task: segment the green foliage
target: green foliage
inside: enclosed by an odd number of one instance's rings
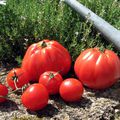
[[[25,52],[29,45],[33,43],[46,38],[49,39],[53,39],[58,41],[66,47],[70,52],[72,56],[74,61],[81,51],[87,48],[92,47],[98,46],[103,46],[107,48],[115,50],[114,47],[104,40],[101,36],[94,28],[91,22],[91,24],[86,21],[82,21],[84,20],[74,11],[62,2],[59,1],[61,0],[7,0],[7,5],[5,6],[0,6],[0,61],[5,62],[13,62],[17,61],[20,64]],[[82,3],[109,22],[114,26],[119,29],[120,29],[120,3],[115,0],[84,0],[80,0]]]

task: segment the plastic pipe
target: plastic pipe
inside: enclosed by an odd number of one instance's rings
[[[120,50],[120,31],[115,28],[103,19],[97,15],[89,9],[77,1],[75,0],[64,0],[65,4],[66,3],[72,8],[80,14],[83,18],[88,19],[89,22],[92,22],[96,29],[103,35],[106,40],[114,44],[117,49]]]

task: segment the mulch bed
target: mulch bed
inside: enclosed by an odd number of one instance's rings
[[[40,119],[47,120],[120,120],[120,81],[117,82],[117,83],[110,88],[102,91],[96,91],[86,88],[83,96],[80,100],[80,101],[73,103],[68,103],[62,100],[60,96],[59,95],[53,96],[50,97],[49,104],[43,110],[37,111],[36,112],[30,111],[23,107],[20,100],[20,93],[12,94],[10,95],[11,99],[5,103],[0,104],[0,120],[42,120]],[[0,82],[4,84],[6,84],[6,83],[5,79],[8,72],[12,67],[8,68],[10,69],[2,68],[0,68]]]

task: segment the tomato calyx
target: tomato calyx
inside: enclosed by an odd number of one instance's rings
[[[41,45],[42,49],[43,48],[47,47],[47,45],[45,41],[43,41]]]
[[[103,53],[105,52],[105,48],[102,46],[98,49]]]
[[[51,80],[51,79],[55,77],[55,76],[51,71],[49,74],[48,84]]]
[[[18,75],[17,75],[15,70],[13,68],[14,76],[13,74],[12,79],[14,82],[15,88],[18,89],[17,84],[18,81],[19,83],[19,79],[18,78],[24,73],[22,73]]]
[[[50,80],[56,76],[51,72],[49,74],[49,80]]]
[[[55,76],[61,72],[61,70],[55,73],[55,74],[51,72],[49,74],[49,80],[50,80],[55,77]]]
[[[12,80],[18,82],[18,77],[15,71],[14,72],[14,76],[12,76]]]

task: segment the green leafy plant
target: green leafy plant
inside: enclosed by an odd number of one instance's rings
[[[7,2],[6,6],[0,6],[0,57],[0,61],[5,62],[3,63],[10,62],[8,63],[16,62],[20,64],[20,60],[19,62],[18,57],[19,55],[19,58],[23,58],[25,52],[29,45],[33,43],[41,40],[45,38],[57,40],[58,41],[66,47],[70,52],[74,61],[81,51],[89,47],[102,46],[106,48],[111,45],[103,39],[100,34],[96,31],[92,25],[92,22],[90,25],[87,21],[83,21],[83,19],[74,11],[63,2],[59,0],[31,0],[27,1],[23,0],[7,0]],[[93,11],[116,27],[116,28],[120,29],[120,23],[119,19],[120,13],[120,5],[119,1],[113,0],[92,0],[88,1],[84,0],[78,0],[81,2]],[[109,48],[114,50],[117,52],[114,48],[112,44]]]

